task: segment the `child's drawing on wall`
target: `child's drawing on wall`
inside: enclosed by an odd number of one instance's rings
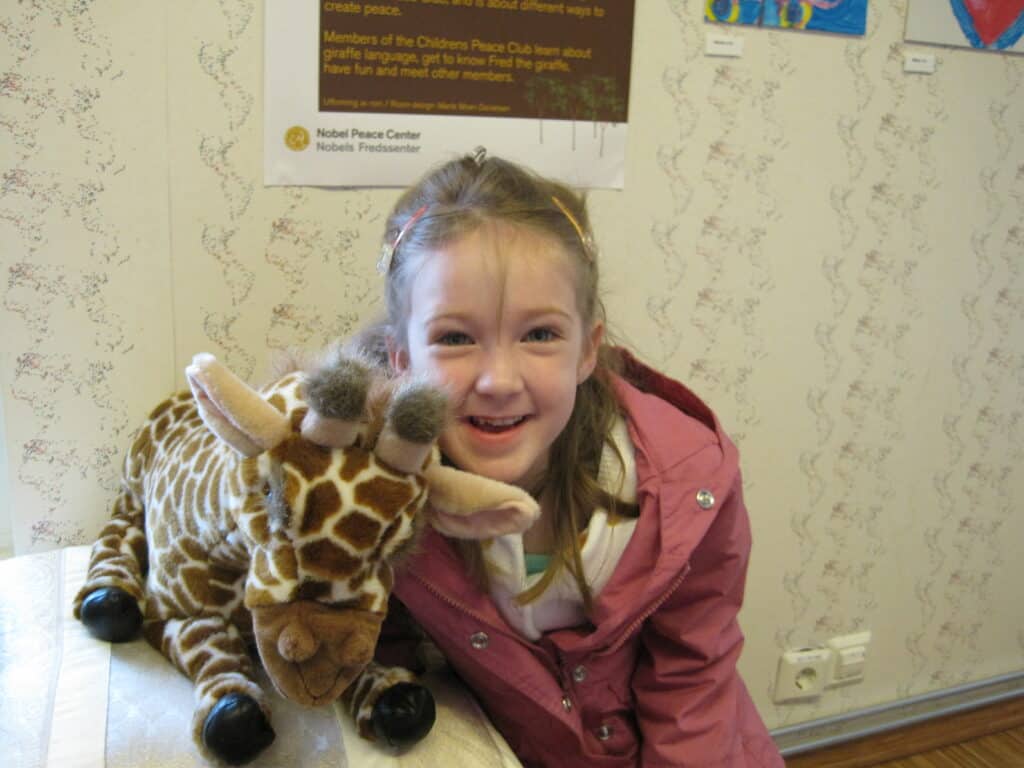
[[[907,19],[906,39],[915,42],[938,44],[1020,53],[1024,53],[1024,0],[910,0]]]
[[[864,35],[868,0],[705,0],[705,17],[708,21],[767,26],[857,35]]]
[[[764,0],[705,0],[705,17],[708,21],[732,24],[760,25]]]

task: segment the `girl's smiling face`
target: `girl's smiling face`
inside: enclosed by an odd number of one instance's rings
[[[446,386],[455,416],[439,442],[444,453],[458,468],[528,488],[545,469],[551,445],[567,424],[575,404],[576,388],[593,372],[603,328],[599,322],[586,327],[576,304],[576,269],[571,257],[554,238],[521,226],[494,221],[441,248],[424,254],[409,297],[406,331],[407,347],[392,349],[392,363],[396,370],[425,374],[432,382]]]

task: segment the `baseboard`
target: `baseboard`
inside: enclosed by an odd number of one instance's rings
[[[893,703],[773,730],[772,734],[790,768],[864,768],[886,760],[893,760],[1024,724],[1024,671],[905,699]]]

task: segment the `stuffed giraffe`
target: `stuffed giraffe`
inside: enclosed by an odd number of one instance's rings
[[[197,355],[185,372],[192,392],[175,395],[155,408],[139,431],[125,461],[122,484],[111,518],[93,547],[87,579],[74,601],[75,615],[100,639],[116,642],[131,639],[141,626],[146,639],[195,683],[196,707],[192,722],[193,739],[206,757],[235,765],[252,759],[274,740],[267,700],[256,682],[248,648],[254,639],[259,660],[282,696],[312,707],[341,699],[364,737],[397,746],[413,743],[428,732],[434,720],[433,699],[408,670],[381,666],[372,659],[393,581],[393,565],[413,544],[424,519],[446,534],[467,538],[486,538],[528,528],[539,512],[535,501],[520,489],[441,465],[435,443],[446,414],[444,395],[426,384],[392,382],[374,368],[335,349],[309,371],[294,370],[257,393],[209,354]]]

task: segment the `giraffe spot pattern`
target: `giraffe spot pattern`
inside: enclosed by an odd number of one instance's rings
[[[182,462],[190,466],[199,451],[199,442],[192,440],[186,443],[183,447],[180,456]]]
[[[299,432],[304,418],[309,408],[299,408],[292,412],[290,419],[290,424],[293,432]]]
[[[382,477],[375,477],[357,485],[354,496],[357,503],[373,510],[388,520],[392,520],[414,497],[414,491],[408,482],[397,481]]]
[[[253,554],[252,563],[252,573],[259,581],[263,586],[270,587],[279,585],[281,582],[273,573],[265,550],[261,549],[257,549]]]
[[[171,492],[174,506],[181,509],[184,498],[183,493],[184,487],[185,475],[181,473],[178,473],[175,478]]]
[[[275,605],[279,602],[274,594],[268,590],[250,583],[246,585],[244,601],[245,605],[250,608]]]
[[[180,425],[179,425],[167,434],[164,440],[165,444],[172,445],[178,444],[187,433],[187,430]]]
[[[269,542],[270,538],[267,516],[264,512],[244,516],[244,522],[247,533],[253,541],[258,544],[265,545]]]
[[[320,482],[310,488],[306,496],[304,513],[300,528],[300,535],[320,534],[327,519],[337,514],[341,508],[341,497],[336,486],[329,482]]]
[[[161,475],[157,480],[155,490],[155,496],[158,498],[164,498],[166,495],[166,490],[167,484],[165,476]]]
[[[149,535],[151,538],[151,545],[154,550],[158,550],[165,549],[169,542],[169,533],[164,527],[155,527],[151,526]]]
[[[154,423],[167,411],[172,407],[174,400],[172,397],[158,404],[148,416],[147,418],[147,422]]]
[[[238,594],[235,588],[210,583],[208,588],[209,600],[209,604],[217,606],[232,606],[238,599]]]
[[[378,570],[378,579],[388,593],[391,592],[394,582],[394,575],[393,570],[389,563],[387,561],[382,562]]]
[[[353,511],[336,522],[333,529],[336,536],[358,550],[368,549],[376,543],[382,527],[380,522],[359,511]]]
[[[186,565],[179,570],[179,578],[183,581],[188,592],[199,605],[211,607],[219,604],[212,599],[206,567],[199,565]]]
[[[366,581],[369,574],[367,568],[363,568],[348,580],[348,585],[349,591],[353,593],[357,593]]]
[[[297,579],[298,573],[298,566],[294,549],[290,547],[279,547],[274,551],[273,560],[275,569],[285,580],[293,580]]]
[[[352,448],[345,452],[343,464],[339,474],[342,480],[347,483],[351,481],[370,466],[370,454],[364,450],[356,448]]]
[[[298,551],[298,559],[300,567],[304,571],[324,579],[344,579],[355,573],[361,564],[361,560],[353,556],[330,540],[317,540],[302,545]]]
[[[234,495],[241,495],[242,485],[247,488],[257,487],[261,482],[261,477],[259,467],[259,463],[257,457],[252,457],[243,460],[240,465],[241,473],[241,484],[238,484],[238,479],[234,474],[228,475],[232,481],[231,490]]]
[[[143,459],[143,461],[148,462],[154,449],[154,444],[148,432],[144,430],[140,430],[135,439],[130,449],[129,456],[137,456]]]
[[[193,561],[198,562],[204,562],[206,558],[206,550],[199,542],[191,537],[184,536],[177,539],[177,545],[181,550],[184,556]]]
[[[331,450],[315,444],[296,435],[287,438],[270,452],[274,460],[293,468],[300,473],[307,480],[313,480],[323,475],[332,461]]]
[[[153,438],[154,442],[160,442],[165,434],[171,423],[169,415],[165,412],[156,422],[153,429]]]
[[[332,586],[329,582],[312,580],[305,580],[299,586],[297,592],[298,599],[317,601],[322,601],[330,596],[332,592]]]
[[[398,533],[404,526],[404,519],[400,517],[391,522],[385,530],[382,536],[375,559],[379,560],[384,557],[384,553],[390,549],[389,546]]]
[[[186,614],[191,615],[199,613],[201,606],[195,598],[193,593],[189,591],[188,586],[184,581],[179,578],[169,584],[171,600],[178,606],[183,607]]]

